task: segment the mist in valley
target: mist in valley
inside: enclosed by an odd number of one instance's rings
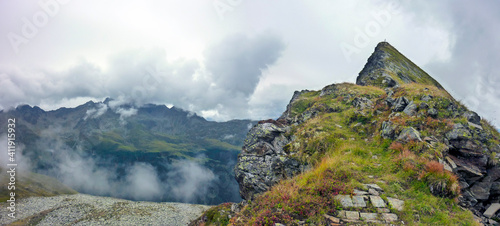
[[[109,155],[105,156],[87,151],[79,146],[71,147],[66,144],[61,137],[64,132],[56,128],[51,128],[41,132],[41,136],[36,142],[37,151],[19,149],[16,154],[19,166],[27,170],[54,177],[66,185],[82,193],[100,196],[107,196],[137,201],[174,202],[205,204],[216,204],[229,201],[239,201],[238,186],[232,175],[218,175],[205,164],[207,157],[202,154],[190,159],[170,158],[148,161],[148,157],[141,161],[141,154],[125,158]],[[235,163],[233,159],[227,162],[227,169],[231,170]],[[1,143],[7,143],[5,134],[1,139]],[[6,158],[1,158],[2,165],[6,164]],[[35,159],[39,161],[29,161]]]

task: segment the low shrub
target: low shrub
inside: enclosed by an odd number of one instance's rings
[[[419,178],[427,183],[429,187],[432,194],[441,197],[449,198],[453,198],[457,197],[460,193],[460,187],[458,183],[458,179],[457,176],[448,171],[444,170],[444,166],[440,163],[436,161],[430,161],[425,164],[425,170],[420,174]]]

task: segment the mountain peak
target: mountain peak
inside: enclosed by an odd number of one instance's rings
[[[439,83],[395,48],[387,42],[383,41],[376,46],[375,50],[369,58],[363,69],[359,74],[356,81],[356,84],[361,85],[370,85],[382,87],[393,87],[408,83],[417,83],[429,85],[433,85],[441,89],[443,88]]]

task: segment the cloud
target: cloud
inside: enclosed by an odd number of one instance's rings
[[[154,167],[149,164],[145,163],[136,163],[129,169],[126,177],[127,191],[128,194],[131,194],[132,198],[136,200],[156,200],[161,199],[164,191],[162,189],[162,183],[159,178],[158,174]],[[191,199],[187,201],[191,201]]]
[[[125,123],[126,123],[125,119],[132,116],[137,114],[138,110],[134,108],[124,109],[126,108],[118,108],[115,112],[119,114],[120,116],[120,123],[124,124]]]
[[[107,112],[108,108],[108,106],[107,105],[103,103],[99,103],[97,108],[90,109],[86,111],[86,116],[84,117],[84,121],[85,120],[90,117],[91,118],[97,118],[101,116]]]
[[[500,3],[496,2],[485,2],[482,4],[471,5],[464,1],[455,2],[448,1],[431,4],[430,10],[442,13],[431,14],[431,19],[426,19],[427,23],[437,23],[434,21],[439,21],[441,28],[450,32],[451,36],[450,56],[446,61],[435,60],[426,65],[431,75],[439,75],[442,80],[440,81],[451,94],[456,98],[460,100],[472,110],[477,111],[480,115],[493,122],[498,127],[500,123],[498,116],[500,107],[500,90],[495,87],[500,87],[500,76],[499,76],[496,62],[500,62],[500,42],[496,37],[500,36],[500,31],[490,27],[500,24],[500,16],[497,12]],[[439,10],[443,8],[448,8],[449,10]]]
[[[168,190],[173,193],[178,201],[187,202],[191,202],[189,200],[202,199],[206,196],[210,189],[214,189],[213,184],[217,179],[216,175],[212,171],[207,168],[200,165],[192,161],[183,160],[173,163],[167,177],[169,182]]]
[[[262,75],[262,71],[277,61],[285,47],[282,41],[275,36],[269,35],[262,35],[255,38],[250,38],[244,35],[234,35],[227,38],[221,42],[213,46],[206,51],[206,66],[212,76],[213,81],[218,88],[230,91],[232,93],[240,93],[247,98],[253,93]]]
[[[353,82],[377,43],[385,39],[446,87],[452,94],[482,115],[500,125],[497,119],[500,98],[496,89],[498,77],[495,68],[499,53],[499,30],[495,29],[500,22],[497,10],[500,5],[497,1],[482,2],[472,5],[465,0],[453,1],[449,0],[426,3],[404,0],[353,1],[348,3],[339,0],[306,2],[291,0],[286,2],[257,0],[236,5],[220,19],[211,2],[177,3],[148,0],[140,3],[125,2],[117,8],[116,4],[99,2],[98,10],[91,4],[73,1],[60,8],[60,12],[27,44],[22,46],[20,54],[15,55],[6,38],[0,41],[0,62],[0,108],[7,108],[22,103],[52,107],[72,102],[85,103],[82,98],[101,100],[106,97],[117,98],[122,95],[128,102],[139,105],[150,102],[173,105],[216,120],[239,118],[276,118],[284,109],[294,90],[319,89],[334,82]],[[19,32],[22,26],[20,17],[33,18],[33,12],[41,10],[37,3],[27,2],[12,4],[2,2],[0,28],[4,33]],[[340,47],[342,43],[354,44],[360,32],[365,32],[373,24],[371,33],[349,63]],[[385,22],[373,15],[385,15],[391,17]],[[390,8],[395,2],[399,6],[395,11]]]
[[[5,133],[0,135],[0,145],[5,148],[4,149],[3,157],[1,158],[0,159],[0,165],[3,167],[7,167],[7,164],[17,164],[16,170],[21,171],[31,171],[31,166],[32,166],[30,158],[24,154],[24,152],[25,146],[17,140],[18,141],[14,140],[15,144],[14,149],[8,149],[8,142],[7,133],[6,135]],[[8,152],[8,150],[14,150],[14,155],[11,157]],[[10,162],[10,158],[14,158],[14,162]]]
[[[63,133],[62,128],[52,127],[46,130],[41,131],[37,146],[42,151],[37,156],[50,156],[50,162],[45,165],[41,173],[57,178],[63,183],[80,192],[96,195],[108,196],[145,201],[171,201],[195,203],[210,203],[207,197],[208,193],[218,194],[212,190],[217,188],[218,178],[211,170],[193,160],[182,160],[172,163],[165,162],[154,166],[150,163],[134,161],[132,165],[122,164],[111,159],[98,158],[83,152],[78,146],[74,148],[67,146],[58,134]],[[22,161],[19,165],[31,166],[29,162]],[[5,136],[1,136],[0,143],[6,142]],[[28,160],[30,156],[27,156],[21,160]],[[197,158],[203,159],[204,155]]]
[[[116,98],[108,103],[109,108],[120,114],[123,119],[134,114],[134,110],[118,109],[124,104],[131,104],[136,107],[148,103],[172,104],[195,113],[214,112],[213,119],[226,120],[233,118],[249,118],[249,98],[253,93],[261,78],[264,71],[278,60],[284,48],[284,43],[276,36],[264,34],[252,37],[241,35],[230,36],[208,48],[205,53],[206,62],[199,62],[195,60],[177,59],[173,61],[168,61],[164,50],[158,49],[144,49],[127,51],[111,56],[107,69],[102,69],[83,60],[71,68],[63,71],[32,71],[8,68],[0,68],[1,81],[0,86],[6,88],[0,90],[0,96],[13,95],[3,99],[0,103],[3,108],[23,103],[38,105],[42,103],[56,103],[61,100],[66,99],[85,97],[103,98],[107,97]],[[100,107],[100,111],[89,110],[88,117],[97,117],[106,109]]]

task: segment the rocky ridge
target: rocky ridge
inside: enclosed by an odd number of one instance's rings
[[[31,171],[56,178],[81,193],[142,201],[129,192],[120,192],[119,186],[110,186],[110,189],[100,189],[95,186],[87,186],[86,182],[68,183],[63,179],[74,177],[59,169],[70,159],[93,162],[94,168],[109,172],[109,183],[124,181],[132,165],[145,163],[152,166],[158,175],[171,175],[171,179],[159,178],[163,184],[170,186],[170,181],[181,180],[184,175],[175,170],[178,162],[193,161],[217,177],[211,184],[199,184],[207,188],[208,195],[198,194],[183,199],[167,191],[146,201],[188,202],[202,204],[218,204],[225,201],[240,201],[237,184],[234,180],[233,168],[247,132],[257,121],[245,120],[233,120],[225,122],[209,121],[195,114],[176,107],[168,107],[164,105],[148,104],[137,106],[130,104],[107,98],[101,102],[90,101],[74,108],[62,108],[50,111],[46,111],[36,106],[22,105],[8,111],[0,111],[0,127],[6,128],[7,118],[16,118],[16,140],[23,145],[22,156],[29,160],[29,166]],[[0,188],[0,200],[8,194],[6,190]],[[0,135],[6,135],[4,130]]]
[[[428,74],[403,55],[395,48],[387,42],[380,42],[376,47],[374,53],[369,58],[356,80],[356,84],[361,85],[371,85],[383,87],[396,87],[401,84],[416,83],[429,85],[433,85],[442,89],[442,86]]]
[[[249,133],[235,169],[236,178],[240,186],[240,195],[248,201],[271,188],[282,180],[301,173],[306,169],[317,167],[310,161],[317,151],[321,154],[323,150],[309,150],[303,139],[311,141],[326,134],[320,120],[338,113],[345,118],[335,125],[341,130],[352,132],[363,138],[365,142],[391,142],[391,146],[384,151],[400,153],[394,161],[403,166],[400,170],[411,172],[419,171],[413,178],[424,182],[432,195],[445,198],[458,198],[458,204],[474,213],[476,221],[486,224],[496,224],[495,219],[500,219],[500,213],[496,213],[500,206],[500,166],[498,162],[500,155],[500,134],[490,124],[458,102],[435,80],[386,42],[382,42],[378,45],[357,79],[357,86],[348,84],[334,84],[327,86],[320,91],[307,91],[295,92],[286,110],[278,120],[268,120],[259,122]],[[317,121],[320,128],[299,132],[306,125]],[[346,140],[359,141],[344,134],[333,134],[337,140]],[[384,164],[376,163],[375,168]],[[437,178],[434,174],[442,175]]]

